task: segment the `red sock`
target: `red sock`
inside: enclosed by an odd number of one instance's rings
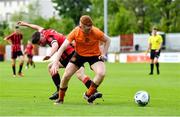
[[[87,75],[82,81],[85,85],[86,83],[86,82],[90,80],[90,79]]]
[[[85,85],[88,89],[90,86],[92,81],[91,80],[88,76],[86,77],[81,81],[85,84]]]

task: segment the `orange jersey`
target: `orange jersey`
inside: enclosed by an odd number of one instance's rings
[[[75,50],[79,55],[84,56],[90,57],[91,56],[96,56],[100,55],[101,51],[100,53],[99,43],[102,41],[105,41],[104,37],[104,33],[97,28],[93,26],[91,30],[88,34],[85,34],[79,26],[77,27],[73,30],[72,31],[68,36],[67,38],[69,42],[75,41]]]

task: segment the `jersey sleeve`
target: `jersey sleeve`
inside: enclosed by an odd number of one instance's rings
[[[11,34],[6,37],[8,39],[6,40],[11,40],[13,37],[15,33],[13,33]]]
[[[151,42],[151,37],[149,37],[148,40],[148,44],[152,43]]]
[[[53,36],[49,36],[47,40],[50,45],[52,46],[53,43],[58,41],[56,39],[55,40]]]
[[[67,37],[67,39],[70,43],[75,39],[75,35],[76,29],[75,29],[71,31]]]
[[[163,36],[159,35],[159,42],[162,43],[163,41],[162,37]]]
[[[97,28],[95,31],[96,34],[98,39],[102,41],[105,41],[104,36],[104,32],[103,32],[99,29]]]

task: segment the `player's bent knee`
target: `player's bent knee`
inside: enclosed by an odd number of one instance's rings
[[[105,76],[105,73],[103,72],[99,72],[97,75],[102,78],[106,77]]]
[[[156,60],[155,59],[154,64],[158,63],[158,60]]]
[[[77,73],[79,74],[76,73],[77,78],[81,80],[83,77],[84,79],[84,74],[81,74]]]
[[[48,66],[48,70],[50,70],[52,66],[52,63],[49,63]]]

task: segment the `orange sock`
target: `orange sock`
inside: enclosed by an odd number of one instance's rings
[[[66,93],[67,88],[60,88],[59,93],[59,100],[64,101],[65,91]]]
[[[95,93],[97,89],[98,86],[93,82],[92,82],[89,88],[86,93],[86,94],[88,97]]]

